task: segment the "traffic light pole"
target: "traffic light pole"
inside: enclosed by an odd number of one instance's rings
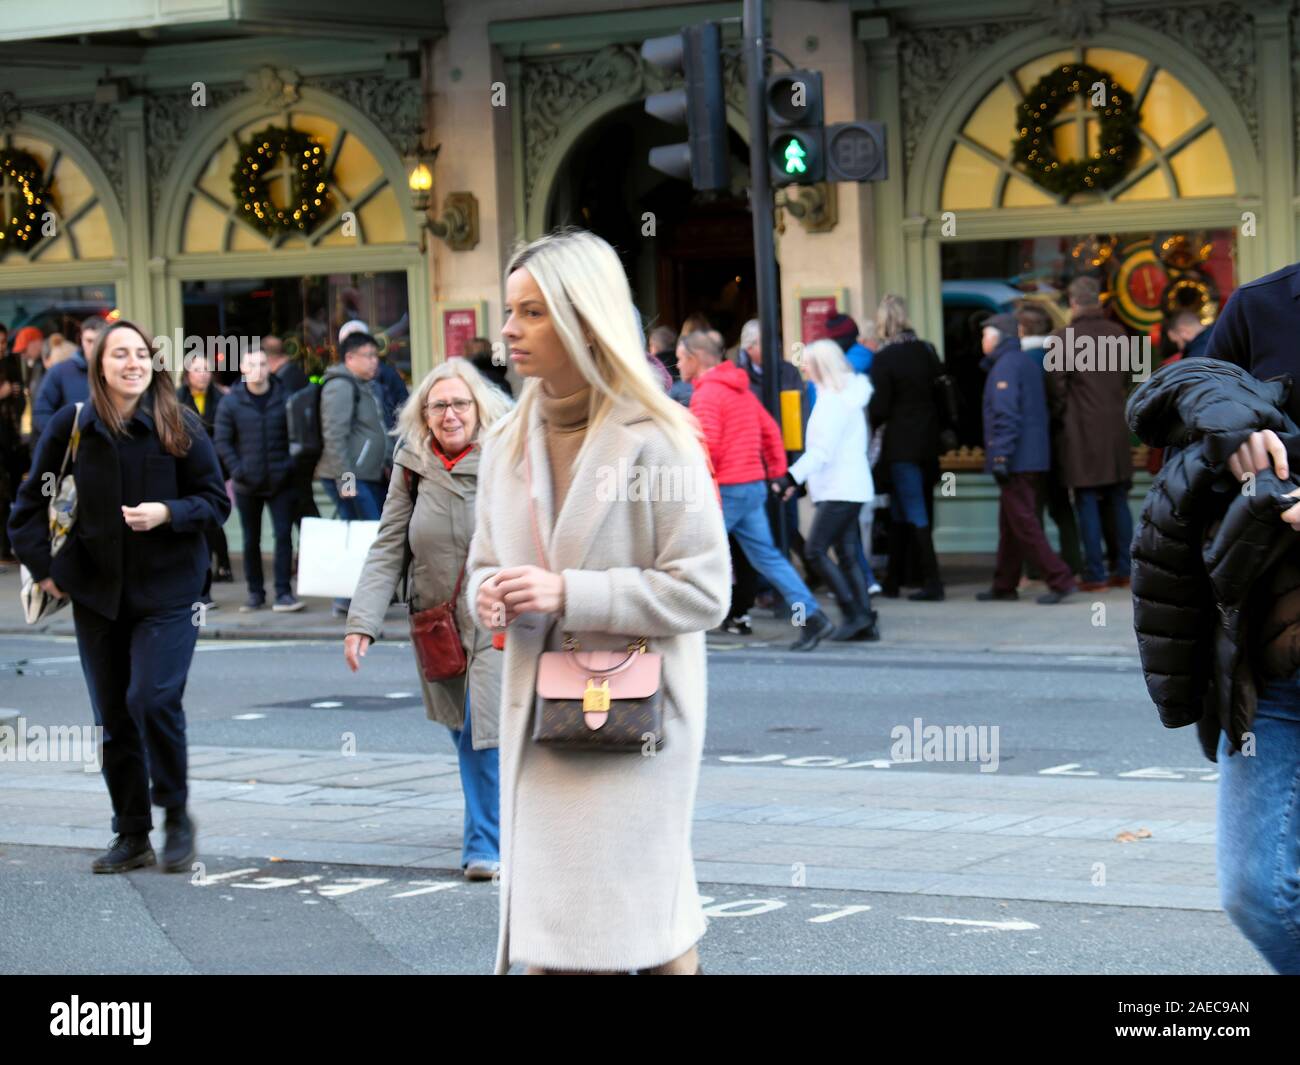
[[[756,280],[763,365],[762,388],[764,404],[780,426],[780,365],[783,360],[774,239],[774,211],[769,171],[766,96],[766,52],[763,0],[743,0],[743,32],[747,83],[751,183],[750,196],[753,224]],[[784,508],[778,508],[779,547],[784,554],[788,550],[788,534],[784,518]]]

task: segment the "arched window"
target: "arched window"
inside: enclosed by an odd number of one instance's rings
[[[1109,47],[1058,51],[1038,58],[1009,73],[976,104],[957,135],[946,162],[941,197],[941,210],[1024,208],[1086,202],[1126,202],[1231,196],[1237,193],[1233,170],[1223,139],[1199,101],[1180,80],[1149,58]],[[1123,178],[1109,189],[1082,193],[1069,197],[1057,196],[1036,183],[1013,162],[1013,144],[1019,133],[1018,106],[1041,78],[1063,63],[1085,63],[1107,74],[1131,96],[1140,116],[1137,157]],[[1053,145],[1061,160],[1077,159],[1097,150],[1099,133],[1097,113],[1078,95],[1059,111],[1052,123]]]
[[[407,238],[401,200],[381,165],[368,148],[339,121],[308,112],[295,111],[269,118],[264,116],[233,131],[211,155],[193,183],[185,210],[180,246],[182,254],[252,251],[296,246],[300,248],[403,243]],[[324,152],[323,176],[331,210],[310,232],[268,235],[244,221],[246,213],[234,190],[232,177],[241,158],[241,146],[270,125],[285,127],[311,136]],[[268,174],[268,189],[273,203],[279,206],[289,205],[293,173],[282,155]]]
[[[52,212],[53,217],[39,224],[51,223],[52,233],[30,243],[26,248],[11,246],[7,241],[0,253],[5,267],[12,267],[23,260],[41,264],[114,259],[116,252],[109,220],[96,188],[84,170],[57,146],[45,139],[17,133],[4,137],[4,150],[28,154],[41,169],[43,185],[48,191],[42,210]],[[7,175],[0,175],[0,209],[5,212],[3,220],[7,225],[17,218],[17,210],[23,194],[17,182]]]

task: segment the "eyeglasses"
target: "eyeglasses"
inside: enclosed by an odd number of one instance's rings
[[[426,409],[436,418],[442,418],[445,414],[449,407],[458,415],[463,415],[475,404],[472,399],[457,398],[450,402],[438,401],[427,404]]]

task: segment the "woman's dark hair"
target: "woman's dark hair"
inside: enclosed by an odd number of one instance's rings
[[[151,353],[151,379],[146,396],[152,400],[152,416],[160,443],[165,452],[176,457],[183,457],[189,452],[192,441],[184,422],[184,416],[169,374],[158,366],[154,345],[154,338],[144,329],[127,320],[119,319],[106,327],[99,335],[88,359],[88,378],[91,400],[100,419],[113,435],[125,434],[125,422],[110,395],[102,371],[102,359],[110,337],[119,330],[128,329],[140,335]]]

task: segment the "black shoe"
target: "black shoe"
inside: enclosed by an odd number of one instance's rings
[[[196,855],[196,824],[184,809],[168,812],[164,825],[165,836],[162,868],[164,872],[188,872]]]
[[[925,589],[910,594],[907,598],[911,601],[942,601],[946,598],[942,586],[937,588]]]
[[[1014,601],[1019,599],[1018,592],[1014,590],[1008,591],[1001,591],[993,589],[976,593],[975,598],[979,601]]]
[[[240,613],[260,611],[265,608],[266,602],[265,595],[250,594],[243,605],[239,609]]]
[[[720,627],[720,632],[731,635],[752,636],[753,632],[749,615],[745,614],[738,617],[726,619]]]
[[[811,651],[823,639],[830,635],[835,630],[835,626],[824,612],[819,610],[807,619],[799,637],[790,647],[790,651]]]
[[[234,583],[234,577],[232,569],[229,566],[217,568],[213,576],[214,583]]]
[[[864,611],[845,618],[829,637],[832,642],[845,642],[857,639],[868,630],[874,627],[875,619],[875,613]]]
[[[119,834],[110,842],[108,850],[93,861],[92,870],[96,874],[103,873],[108,874],[125,872],[133,869],[150,866],[157,862],[147,832],[139,834]]]
[[[1043,605],[1055,605],[1061,603],[1072,593],[1073,589],[1069,589],[1064,591],[1058,591],[1050,590],[1046,593],[1041,595],[1036,598],[1037,603]]]

